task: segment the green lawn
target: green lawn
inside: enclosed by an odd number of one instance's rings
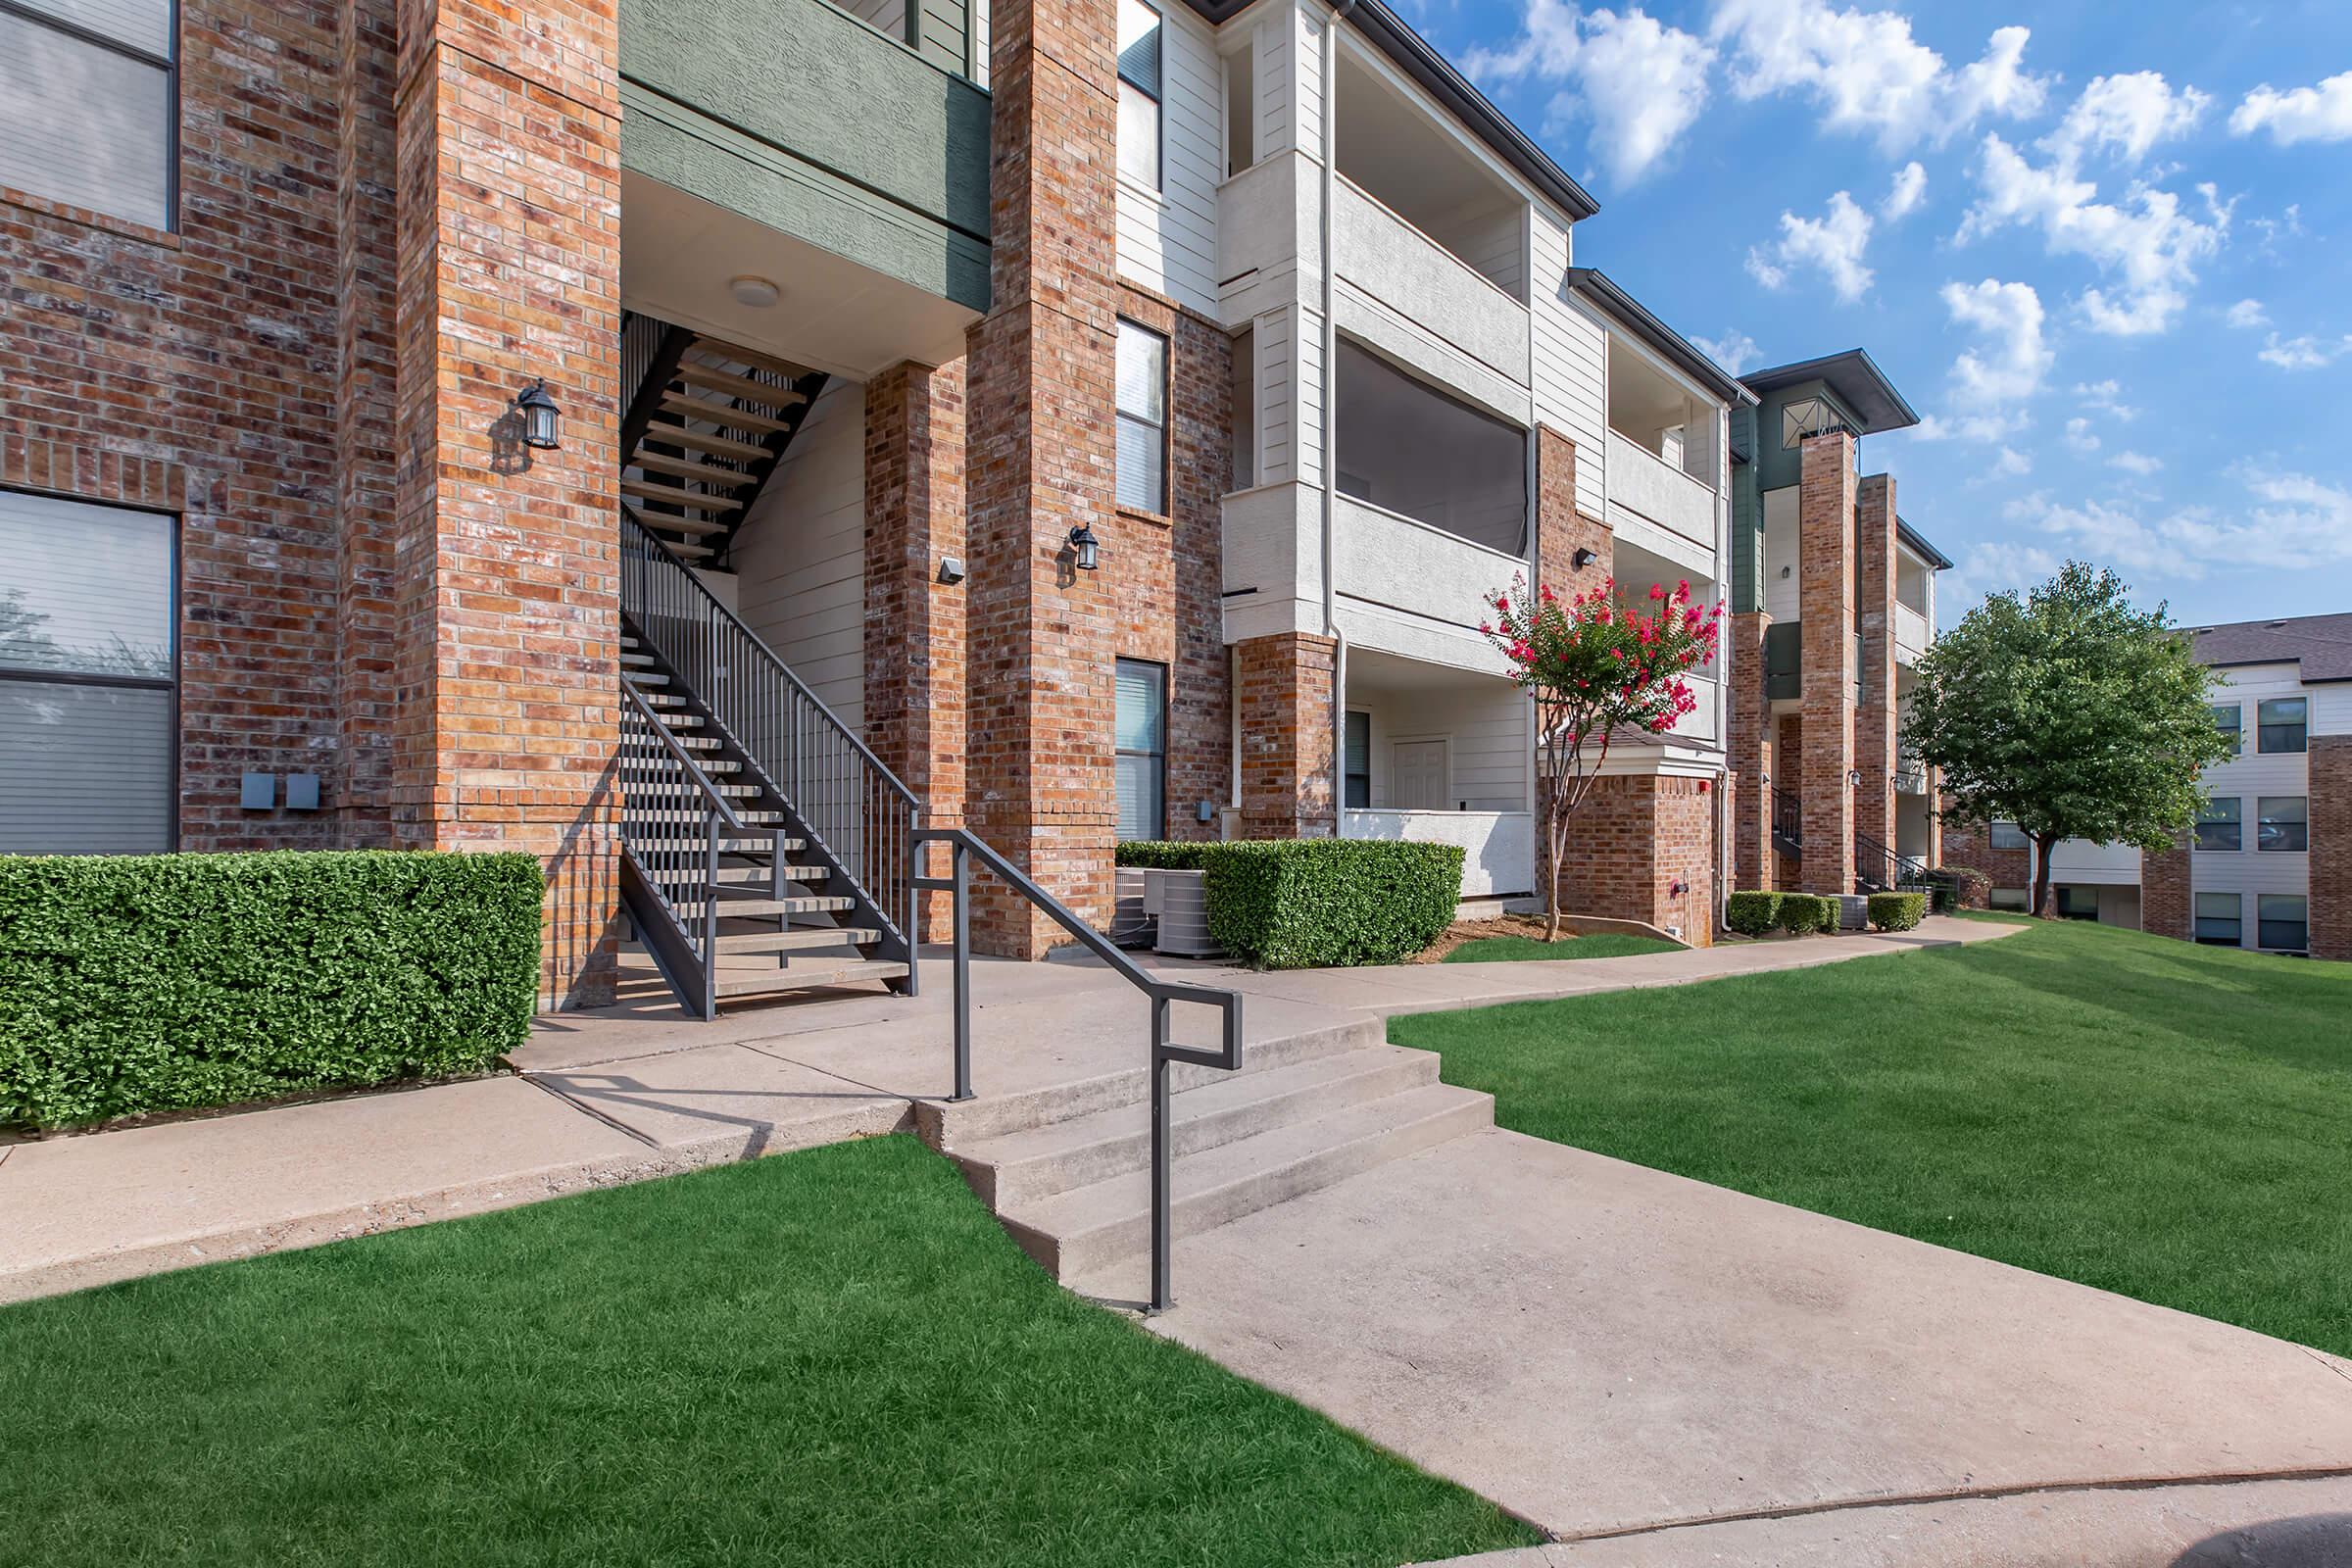
[[[1996,942],[1696,985],[1394,1019],[1393,1040],[1445,1053],[1445,1080],[1494,1092],[1502,1126],[2352,1355],[2352,966],[2205,948],[2107,927],[2048,922]]]
[[[1534,938],[1515,936],[1484,938],[1465,943],[1448,954],[1442,962],[1506,961],[1528,959],[1588,959],[1678,951],[1681,945],[1664,939],[1604,931],[1549,943]]]
[[[907,1137],[892,1136],[0,1310],[0,1470],[9,1506],[0,1561],[44,1564],[1390,1564],[1531,1543],[1537,1538],[1475,1496],[1422,1473],[1309,1411],[1058,1290],[1017,1250],[944,1161]]]

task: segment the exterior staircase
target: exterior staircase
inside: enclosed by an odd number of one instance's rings
[[[1173,1235],[1194,1235],[1494,1123],[1491,1096],[1440,1083],[1437,1054],[1387,1045],[1380,1022],[1366,1019],[1250,1044],[1239,1072],[1176,1066],[1170,1108]],[[1140,1261],[1151,1247],[1149,1076],[1141,1067],[1083,1083],[964,1102],[925,1102],[916,1108],[922,1136],[950,1156],[1022,1248],[1063,1284]]]

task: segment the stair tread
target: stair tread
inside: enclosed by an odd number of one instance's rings
[[[760,382],[735,371],[687,361],[678,366],[675,378],[688,384],[725,393],[771,408],[785,409],[794,408],[808,400],[792,386]]]
[[[683,425],[666,421],[653,421],[647,425],[643,440],[680,446],[745,462],[763,462],[768,456],[766,449],[756,444],[713,433],[694,430]]]
[[[624,466],[642,470],[669,474],[733,489],[756,483],[758,475],[739,469],[728,468],[688,459],[676,459],[658,454],[639,452],[631,456]]]
[[[1434,1118],[1486,1106],[1491,1117],[1491,1096],[1441,1082],[1343,1109],[1175,1158],[1172,1169],[1176,1205],[1200,1207],[1225,1190],[1265,1175]],[[1063,1245],[1149,1217],[1151,1188],[1149,1167],[1126,1171],[1098,1182],[1006,1207],[1001,1214],[1005,1220],[1056,1238]]]
[[[698,538],[726,531],[726,524],[706,518],[677,516],[659,514],[648,514],[624,502],[623,509],[632,520],[651,531],[688,534]],[[686,554],[704,548],[675,540],[663,540],[676,553]]]
[[[812,373],[809,368],[755,349],[720,339],[705,337],[697,341],[696,351],[716,360],[763,368],[797,379]]]
[[[719,902],[718,912],[722,915],[778,914],[847,911],[855,906],[854,899],[826,895],[784,899],[724,899]],[[700,916],[704,906],[702,901],[689,898],[672,902],[680,916]]]
[[[744,503],[737,499],[717,497],[686,491],[682,486],[663,484],[652,480],[623,478],[618,485],[622,494],[709,512],[731,513],[743,510]],[[687,520],[641,516],[640,520],[647,528],[658,529],[666,526],[685,526]]]
[[[1271,1097],[1341,1085],[1350,1079],[1406,1064],[1427,1063],[1434,1073],[1438,1061],[1432,1054],[1395,1046],[1381,1045],[1310,1058],[1260,1071],[1228,1072],[1203,1085],[1177,1093],[1171,1100],[1171,1121],[1175,1126]],[[1136,1102],[1043,1125],[950,1146],[948,1152],[959,1158],[998,1165],[1056,1156],[1108,1139],[1150,1131],[1149,1102]]]
[[[880,932],[870,927],[800,927],[788,930],[739,934],[723,933],[717,938],[720,956],[789,953],[818,953],[835,948],[844,950],[843,956],[863,956],[854,950],[880,940]]]
[[[666,411],[719,425],[773,433],[793,429],[792,421],[750,411],[740,410],[718,401],[694,397],[680,393],[664,393],[661,406]]]
[[[752,837],[722,833],[719,838],[719,853],[723,856],[765,856],[771,853],[773,840],[766,837]],[[669,838],[632,838],[627,841],[631,848],[649,850],[703,849],[707,840],[700,836]],[[783,842],[787,855],[805,847],[805,841],[789,837]]]

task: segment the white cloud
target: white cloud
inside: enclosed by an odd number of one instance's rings
[[[1767,288],[1785,286],[1791,271],[1806,268],[1817,270],[1826,277],[1839,302],[1853,303],[1869,290],[1874,273],[1862,261],[1874,226],[1872,218],[1855,203],[1847,191],[1834,192],[1821,219],[1801,219],[1785,210],[1780,217],[1781,237],[1767,246],[1749,248],[1746,270]]]
[[[2111,377],[2097,382],[2077,383],[2073,389],[2074,395],[2083,400],[2085,407],[2108,414],[2123,422],[2129,422],[2137,416],[2138,409],[2120,402],[2120,383]]]
[[[2097,451],[2101,445],[2100,438],[2089,430],[2089,421],[2086,417],[2078,416],[2068,419],[2065,429],[2065,440],[2069,448],[2077,452],[2085,454]]]
[[[1956,238],[1963,242],[2013,225],[2038,227],[2051,254],[2079,254],[2121,280],[2122,289],[2112,295],[2102,288],[2086,288],[2077,303],[2092,328],[2121,336],[2164,331],[2183,307],[2198,265],[2218,251],[2228,217],[2209,187],[2205,191],[2212,221],[2202,223],[2182,211],[2178,194],[2136,182],[2124,191],[2124,206],[2096,201],[2096,184],[2078,178],[2064,159],[2037,168],[1996,134],[1984,137],[1977,172],[1982,195],[1966,216]]]
[[[1954,71],[1937,52],[1914,38],[1908,18],[1891,11],[1838,10],[1829,0],[1721,0],[1709,32],[1735,52],[1734,93],[1744,100],[1784,91],[1803,92],[1824,108],[1828,127],[1872,134],[1888,154],[1925,142],[1939,145],[1987,117],[2020,117],[2039,111],[2049,82],[2021,69],[2029,29],[2013,25],[1993,31],[1982,58]]]
[[[1470,74],[1488,84],[1535,79],[1556,86],[1546,119],[1561,123],[1582,115],[1592,122],[1589,146],[1618,184],[1631,184],[1661,161],[1703,111],[1707,97],[1707,74],[1716,52],[1700,38],[1656,21],[1636,6],[1619,13],[1602,8],[1588,12],[1559,0],[1528,0],[1521,36],[1505,50],[1473,49],[1463,62]]]
[[[2161,460],[2130,449],[2113,454],[2108,461],[2111,466],[2143,477],[2149,476],[2160,470],[2163,466]]]
[[[2159,142],[2188,133],[2212,102],[2208,94],[2185,84],[2177,94],[2160,72],[2141,72],[2094,77],[2077,98],[2057,127],[2038,144],[2071,169],[2091,153],[2110,152],[2122,162],[2137,163]]]
[[[2237,570],[2309,570],[2352,563],[2352,490],[2300,473],[2247,463],[2230,470],[2254,503],[2242,509],[2186,508],[2150,520],[2125,508],[2094,501],[2067,507],[2038,492],[2003,508],[2004,518],[2039,530],[2072,555],[2158,577],[2199,578],[2211,567]],[[2037,564],[2050,553],[2034,543],[2002,542],[1986,548],[1991,560]]]
[[[2029,284],[1986,278],[1973,285],[1946,283],[1940,293],[1953,321],[1974,331],[1982,342],[1958,355],[1950,371],[1952,418],[1939,422],[1936,431],[1978,440],[1997,440],[2015,430],[2023,418],[2015,407],[2038,393],[2054,358],[2042,337],[2044,313],[2035,290]]]
[[[2022,476],[2031,472],[2032,463],[2030,458],[2011,447],[2005,445],[2000,448],[1990,471],[1994,477]]]
[[[2284,146],[2304,141],[2331,142],[2352,139],[2352,70],[2324,79],[2315,87],[2297,87],[2281,93],[2265,82],[2249,92],[2229,120],[2231,132],[2243,136],[2267,129],[2276,143]]]
[[[2267,335],[2266,345],[2256,356],[2263,362],[2291,371],[2324,368],[2352,349],[2352,335],[2331,344],[2307,334],[2283,340],[2276,330]]]
[[[2255,329],[2267,326],[2271,323],[2266,309],[2259,301],[2250,298],[2239,301],[2228,308],[2225,318],[2230,327],[2242,329]]]
[[[1895,174],[1888,194],[1880,207],[1880,216],[1889,221],[1898,220],[1917,209],[1924,201],[1927,178],[1925,170],[1919,162],[1913,160]]]
[[[1967,607],[1992,593],[2030,587],[2052,577],[2063,564],[2059,557],[2046,549],[2014,541],[1998,540],[1970,543],[1964,552],[1957,569],[1950,573],[1937,588],[1938,603]]]
[[[2054,540],[2069,557],[2135,572],[2184,576],[2201,575],[2201,563],[2181,559],[2179,548],[2166,540],[2161,525],[2146,524],[2135,513],[2093,499],[2077,506],[2058,504],[2038,492],[2005,508],[2002,514],[2009,520],[2029,524]]]
[[[1755,340],[1734,327],[1719,338],[1692,337],[1690,341],[1716,363],[1728,373],[1736,376],[1761,363],[1761,351]]]

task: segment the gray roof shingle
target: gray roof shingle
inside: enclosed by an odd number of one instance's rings
[[[2352,681],[2352,612],[2271,620],[2230,623],[2191,628],[2196,657],[2202,663],[2218,666],[2272,662],[2298,662],[2303,682]]]

